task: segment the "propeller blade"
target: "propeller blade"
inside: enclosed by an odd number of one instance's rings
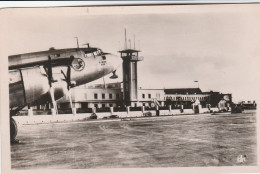
[[[68,66],[66,78],[67,86],[68,91],[69,90],[71,85],[71,66]]]
[[[58,114],[57,104],[55,100],[54,93],[54,89],[55,88],[51,87],[49,92],[51,97],[53,107],[55,110],[56,114]]]
[[[72,99],[71,95],[71,91],[69,90],[67,94],[68,98],[69,98],[71,110],[73,107]]]
[[[51,88],[52,84],[52,62],[51,64],[52,61],[50,56],[48,56],[48,65],[47,63],[48,77],[49,85]]]

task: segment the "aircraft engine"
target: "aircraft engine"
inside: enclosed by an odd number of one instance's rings
[[[53,99],[56,100],[68,95],[67,82],[63,79],[54,75],[54,77],[55,81],[51,83],[51,87],[50,87],[47,75],[46,74],[45,70],[39,67],[35,67],[31,68],[23,69],[19,70],[9,71],[9,86],[10,96],[10,107],[13,107],[29,105],[33,105],[34,102],[39,100],[41,99],[43,95],[48,94],[51,98],[53,95]],[[58,76],[62,75],[59,72]]]
[[[42,97],[42,95],[46,94],[49,90],[49,85],[47,76],[42,71],[39,67],[34,67],[30,68],[22,69],[19,70],[9,71],[9,81],[10,103],[10,107],[23,106],[29,104],[31,104]]]

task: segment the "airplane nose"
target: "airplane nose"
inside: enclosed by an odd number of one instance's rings
[[[111,54],[108,59],[108,61],[111,63],[109,64],[113,66],[113,71],[117,70],[122,64],[122,60],[119,56]]]

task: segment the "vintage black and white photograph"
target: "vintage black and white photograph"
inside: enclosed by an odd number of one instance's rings
[[[2,30],[5,51],[8,57],[1,57],[8,61],[7,80],[9,89],[3,102],[9,105],[9,112],[1,118],[9,121],[8,130],[4,135],[8,136],[10,148],[10,170],[73,169],[149,168],[205,167],[241,167],[258,166],[257,155],[257,106],[259,86],[258,80],[260,57],[260,4],[200,4],[176,5],[100,6],[29,8],[9,8],[3,10],[4,19]]]

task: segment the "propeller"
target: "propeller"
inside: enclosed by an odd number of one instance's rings
[[[56,100],[57,99],[61,98],[63,96],[68,96],[68,97],[70,101],[71,109],[72,107],[72,103],[71,94],[69,90],[71,85],[71,68],[69,64],[67,70],[66,76],[62,70],[61,72],[65,78],[65,82],[60,79],[59,80],[55,80],[53,79],[52,64],[51,56],[48,56],[48,62],[45,66],[45,70],[47,71],[47,76],[49,83],[50,88],[48,93],[49,93],[53,107],[55,110],[56,114],[58,114],[58,112]]]
[[[52,63],[51,56],[48,56],[48,63],[46,65],[45,70],[47,70],[47,76],[49,83],[50,88],[49,91],[49,95],[50,95],[53,107],[55,110],[56,114],[58,114],[57,105],[55,99],[54,88],[52,84],[54,83],[52,69]]]
[[[67,70],[66,74],[61,70],[62,75],[63,73],[64,79],[60,79],[60,78],[54,80],[53,77],[52,67],[52,63],[51,56],[48,56],[48,62],[45,66],[45,69],[49,83],[50,88],[48,93],[49,93],[53,107],[58,115],[58,112],[56,100],[61,98],[64,96],[69,99],[70,105],[72,109],[73,107],[71,93],[70,88],[76,85],[76,83],[75,81],[71,81],[71,62],[73,61],[74,57],[72,56],[71,55],[70,60],[67,65]]]
[[[74,86],[75,86],[75,82],[73,81],[71,81],[71,67],[69,64],[67,70],[66,76],[65,73],[61,70],[62,75],[63,74],[64,75],[66,83],[67,83],[67,89],[65,93],[66,98],[69,98],[71,108],[73,108],[71,93],[70,88]]]

